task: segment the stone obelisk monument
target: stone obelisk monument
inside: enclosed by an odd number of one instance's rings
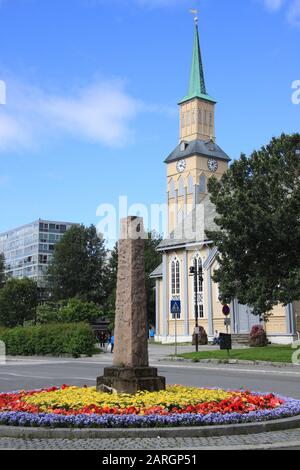
[[[133,394],[140,390],[156,391],[165,389],[165,377],[157,377],[157,369],[149,367],[148,352],[148,336],[145,279],[144,262],[144,234],[143,219],[136,217],[130,217],[121,220],[121,232],[118,251],[118,271],[116,301],[115,335],[115,342],[113,362],[113,367],[105,368],[103,377],[97,377],[97,389],[101,390],[104,385],[114,389],[121,393]]]

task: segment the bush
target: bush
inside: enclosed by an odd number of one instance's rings
[[[39,306],[38,305],[36,317],[37,324],[44,325],[42,324],[56,323],[60,321],[59,314],[59,305],[58,305],[54,303],[47,303]]]
[[[96,340],[93,332],[90,326],[84,323],[72,324],[60,324],[55,324],[27,327],[28,328],[19,327],[11,329],[0,329],[0,338],[6,345],[6,350],[7,354],[12,356],[49,355],[58,356],[64,354],[69,354],[76,358],[82,355],[92,356]]]
[[[74,299],[69,299],[67,304],[62,306],[59,311],[59,321],[70,323],[86,322],[91,323],[96,320],[103,315],[100,309],[95,303],[91,302],[85,302],[77,298],[72,298]]]
[[[250,347],[263,347],[267,346],[268,342],[266,333],[262,325],[255,325],[254,327],[253,325],[250,335]]]
[[[49,302],[42,305],[37,308],[37,324],[66,323],[80,323],[84,322],[91,323],[104,315],[97,305],[92,302],[86,302],[76,298],[65,301],[61,301],[57,303]]]

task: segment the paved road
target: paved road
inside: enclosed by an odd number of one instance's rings
[[[243,388],[268,392],[272,391],[300,399],[300,367],[281,367],[233,365],[220,365],[162,362],[158,361],[169,352],[170,348],[159,351],[154,347],[150,348],[150,360],[151,364],[158,367],[160,374],[165,375],[169,384],[182,384],[203,387],[219,387],[239,389]],[[94,385],[96,376],[102,375],[104,367],[111,364],[112,357],[109,353],[89,358],[73,359],[51,358],[23,358],[9,359],[6,365],[0,366],[0,391],[41,388],[66,383],[70,385]]]

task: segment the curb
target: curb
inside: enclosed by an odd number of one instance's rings
[[[96,429],[57,428],[53,429],[49,428],[34,428],[6,426],[0,426],[0,438],[16,438],[39,439],[53,439],[57,438],[66,439],[77,439],[100,438],[104,439],[123,438],[155,438],[194,437],[213,437],[232,436],[244,434],[258,434],[267,432],[296,429],[300,428],[300,416],[291,418],[255,423],[199,427],[156,428],[116,429]]]
[[[159,362],[165,362],[163,361],[183,363],[198,364],[214,364],[233,365],[237,364],[244,365],[259,365],[275,367],[279,368],[290,367],[296,368],[300,366],[300,364],[286,363],[277,362],[261,361],[240,360],[236,359],[203,359],[194,361],[194,360],[177,357],[177,358],[171,356],[160,359],[159,358]]]
[[[193,447],[193,450],[198,451],[228,451],[232,450],[237,451],[246,451],[253,450],[257,451],[262,450],[260,451],[267,450],[296,450],[300,449],[300,441],[290,441],[289,443],[285,442],[279,442],[271,444],[254,444],[244,445],[222,446],[213,446]],[[178,448],[179,451],[188,450],[185,448]]]

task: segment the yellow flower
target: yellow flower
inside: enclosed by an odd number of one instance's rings
[[[238,395],[238,393],[228,392],[221,390],[212,390],[181,386],[168,386],[167,389],[159,392],[151,392],[141,391],[132,396],[127,394],[118,394],[109,396],[105,393],[97,392],[95,387],[85,388],[71,387],[51,392],[43,392],[22,398],[27,403],[38,406],[44,411],[50,408],[55,409],[66,409],[79,410],[86,406],[90,406],[102,408],[114,408],[123,410],[128,407],[142,408],[144,411],[155,406],[161,406],[162,408],[179,407],[183,407],[189,405],[196,405],[200,403],[212,401],[220,402],[222,400]]]

